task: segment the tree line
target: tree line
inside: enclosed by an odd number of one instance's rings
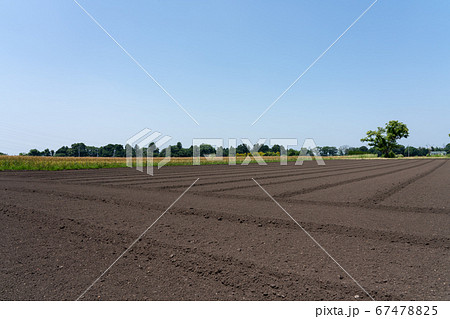
[[[32,156],[80,157],[126,157],[126,150],[128,146],[131,150],[134,157],[138,148],[129,145],[111,144],[99,147],[88,146],[83,143],[76,143],[69,146],[63,146],[56,151],[47,149],[40,151],[36,149],[32,149],[27,153],[22,153],[19,155]],[[256,144],[252,146],[241,144],[235,148],[231,147],[231,154],[244,155],[249,154],[257,150],[261,156],[278,156],[284,153],[290,156],[299,156],[301,151],[290,148],[287,151],[283,146],[277,145],[272,146]],[[317,146],[317,152],[322,156],[335,156],[358,155],[370,154],[380,156],[384,156],[383,152],[375,147],[359,146],[361,147],[352,147],[344,145],[339,147],[331,146]],[[445,151],[450,154],[450,143],[443,148],[437,147],[420,147],[406,146],[398,144],[389,151],[388,155],[391,157],[400,155],[405,157],[410,156],[427,156],[430,151]],[[230,155],[230,148],[215,148],[208,144],[201,144],[197,153],[202,156],[207,155],[221,154],[226,157]],[[192,157],[194,153],[194,147],[184,148],[180,142],[175,145],[168,146],[172,157]],[[167,152],[167,148],[160,149],[155,149],[153,153],[153,157],[165,157]],[[312,151],[308,150],[303,150],[302,155],[314,155]],[[148,148],[142,148],[142,155],[146,157],[148,152]]]
[[[147,157],[148,152],[153,151],[152,157],[166,157],[170,149],[170,156],[175,157],[191,157],[195,154],[202,156],[215,154],[225,156],[236,155],[245,155],[257,152],[262,156],[278,156],[281,154],[285,154],[289,156],[308,155],[314,155],[312,150],[308,149],[295,150],[291,148],[286,150],[283,146],[279,145],[268,146],[256,144],[252,146],[244,144],[241,144],[236,147],[225,148],[221,147],[215,148],[211,145],[207,144],[185,148],[184,149],[180,141],[175,145],[171,145],[166,148],[160,149],[156,148],[154,143],[151,143],[148,148],[139,149],[137,145],[133,147],[129,145],[114,144],[110,144],[100,147],[88,146],[83,143],[76,143],[71,145],[71,147],[63,146],[56,151],[47,149],[40,151],[36,149],[32,149],[27,153],[22,153],[19,155],[34,156],[79,157],[126,157],[127,151],[134,156],[137,154]],[[385,157],[410,156],[427,156],[430,151],[444,151],[450,154],[450,142],[444,148],[434,147],[429,148],[421,147],[405,146],[397,143],[398,139],[409,137],[409,130],[405,123],[394,120],[385,124],[385,127],[378,127],[376,131],[371,130],[367,132],[365,137],[360,140],[363,142],[367,142],[370,148],[366,146],[354,147],[344,145],[338,148],[333,146],[327,146],[317,147],[318,154],[322,156],[334,156],[357,155],[372,154]],[[0,155],[6,155],[1,152]]]
[[[70,147],[66,146],[61,146],[57,151],[47,149],[40,151],[36,149],[32,149],[27,153],[21,153],[18,155],[31,156],[45,156],[68,157],[125,157],[126,155],[124,146],[120,144],[109,144],[104,146],[98,147],[92,146],[88,146],[83,143],[73,143]]]

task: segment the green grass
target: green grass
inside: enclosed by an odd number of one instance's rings
[[[122,167],[126,167],[126,163],[124,159],[117,160],[116,158],[86,158],[54,157],[43,157],[21,156],[0,156],[0,170],[43,170],[52,171],[59,170],[82,169],[109,168]]]
[[[88,169],[113,168],[126,167],[126,158],[69,157],[43,157],[21,156],[0,156],[0,171],[13,170],[41,170],[48,171],[67,170]],[[339,160],[343,159],[362,160],[384,159],[371,154],[364,154],[360,155],[323,157],[324,160]],[[166,163],[167,166],[185,166],[194,164],[192,158],[172,158],[170,162]],[[201,158],[201,165],[225,165],[229,163],[228,158],[218,159],[209,159]],[[279,156],[264,156],[264,161],[268,163],[281,161]],[[242,164],[246,156],[236,156],[236,165]],[[403,159],[432,158],[444,158],[442,157],[406,157]],[[288,159],[289,162],[297,161],[298,156],[289,156]],[[154,158],[153,166],[155,166],[164,158]],[[147,161],[144,157],[142,165],[147,166]],[[304,157],[303,160],[312,160],[312,158]],[[257,163],[253,157],[251,163]],[[134,167],[136,159],[133,159],[134,163]]]

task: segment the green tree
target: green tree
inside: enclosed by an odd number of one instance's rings
[[[323,147],[318,147],[319,153],[322,156],[336,156],[338,153],[338,149],[335,147],[329,146],[325,146]]]
[[[270,151],[270,147],[268,145],[262,144],[260,148],[259,149],[260,152],[266,153]]]
[[[100,147],[99,152],[99,156],[102,157],[124,157],[126,152],[125,151],[125,147],[124,149],[123,145],[117,144],[110,144]],[[145,151],[143,156],[147,156]]]
[[[396,145],[398,146],[394,147],[392,151],[396,154],[400,154],[404,155],[406,149],[404,145]]]
[[[208,144],[201,144],[200,147],[200,156],[212,154],[215,154],[215,150],[214,147]]]
[[[41,152],[36,149],[31,149],[28,154],[28,156],[40,156],[42,155]]]
[[[448,153],[450,153],[450,143],[449,143],[445,146],[444,150]]]
[[[88,156],[88,151],[87,153],[86,145],[83,143],[75,143],[71,145],[71,149],[70,156],[80,157],[84,157]]]
[[[68,152],[69,148],[66,146],[62,146],[62,147],[58,149],[55,153],[55,156],[59,157],[63,157],[68,156]]]
[[[249,146],[248,146],[244,144],[241,144],[237,146],[236,151],[237,154],[246,154],[250,152]]]
[[[350,147],[351,146],[345,145],[343,145],[339,147],[338,151],[338,155],[345,156],[343,155],[348,155],[348,151]]]
[[[359,150],[364,153],[369,153],[369,149],[365,146],[361,146],[360,148],[359,146]]]
[[[271,151],[274,153],[280,152],[281,150],[281,149],[280,145],[276,144],[272,146]]]
[[[177,142],[176,146],[171,146],[171,156],[174,157],[183,157],[184,154],[182,144],[181,142]]]
[[[420,147],[416,150],[418,150],[418,156],[424,156],[428,155],[429,151],[429,149],[425,147]]]
[[[86,146],[86,152],[88,157],[97,157],[97,156],[99,153],[99,149],[98,147],[90,146]]]
[[[369,131],[366,133],[366,137],[361,139],[362,142],[368,142],[369,146],[373,146],[374,147],[381,152],[384,157],[395,157],[393,150],[398,147],[397,140],[403,138],[407,138],[409,135],[409,131],[407,127],[404,123],[397,121],[393,120],[388,122],[384,128],[380,127],[375,131]]]
[[[159,148],[157,148],[155,143],[153,142],[152,141],[149,145],[149,146],[147,150],[147,156],[154,157],[158,157],[159,155]],[[153,149],[153,153],[148,153],[152,151]]]
[[[419,150],[416,148],[412,146],[409,146],[405,148],[405,150],[404,155],[407,156],[419,156]]]

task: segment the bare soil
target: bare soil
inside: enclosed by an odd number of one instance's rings
[[[307,162],[302,166],[271,164],[267,165],[231,166],[223,165],[162,167],[153,177],[128,168],[48,172],[0,172],[0,249],[1,255],[0,300],[76,300],[133,241],[163,213],[186,188],[198,178],[197,182],[80,300],[369,300],[368,296],[301,228],[256,185],[252,178],[259,182],[314,239],[376,300],[448,300],[450,296],[449,280],[450,214],[450,160],[345,160],[327,161],[325,166],[319,166],[314,162]]]

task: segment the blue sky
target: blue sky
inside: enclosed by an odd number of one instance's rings
[[[450,124],[450,1],[381,0],[281,99],[252,127],[251,123],[374,1],[353,0],[283,1],[119,1],[78,0],[96,19],[200,122],[199,127],[71,0],[7,0],[0,2],[0,152],[15,154],[34,148],[56,148],[78,142],[99,146],[109,143],[124,143],[130,136],[146,127],[170,136],[188,146],[194,138],[249,138],[255,142],[259,137],[314,139],[318,145],[363,145],[359,141],[367,131],[394,119],[405,122],[411,130],[410,138],[400,141],[406,145],[441,145],[449,143]]]

